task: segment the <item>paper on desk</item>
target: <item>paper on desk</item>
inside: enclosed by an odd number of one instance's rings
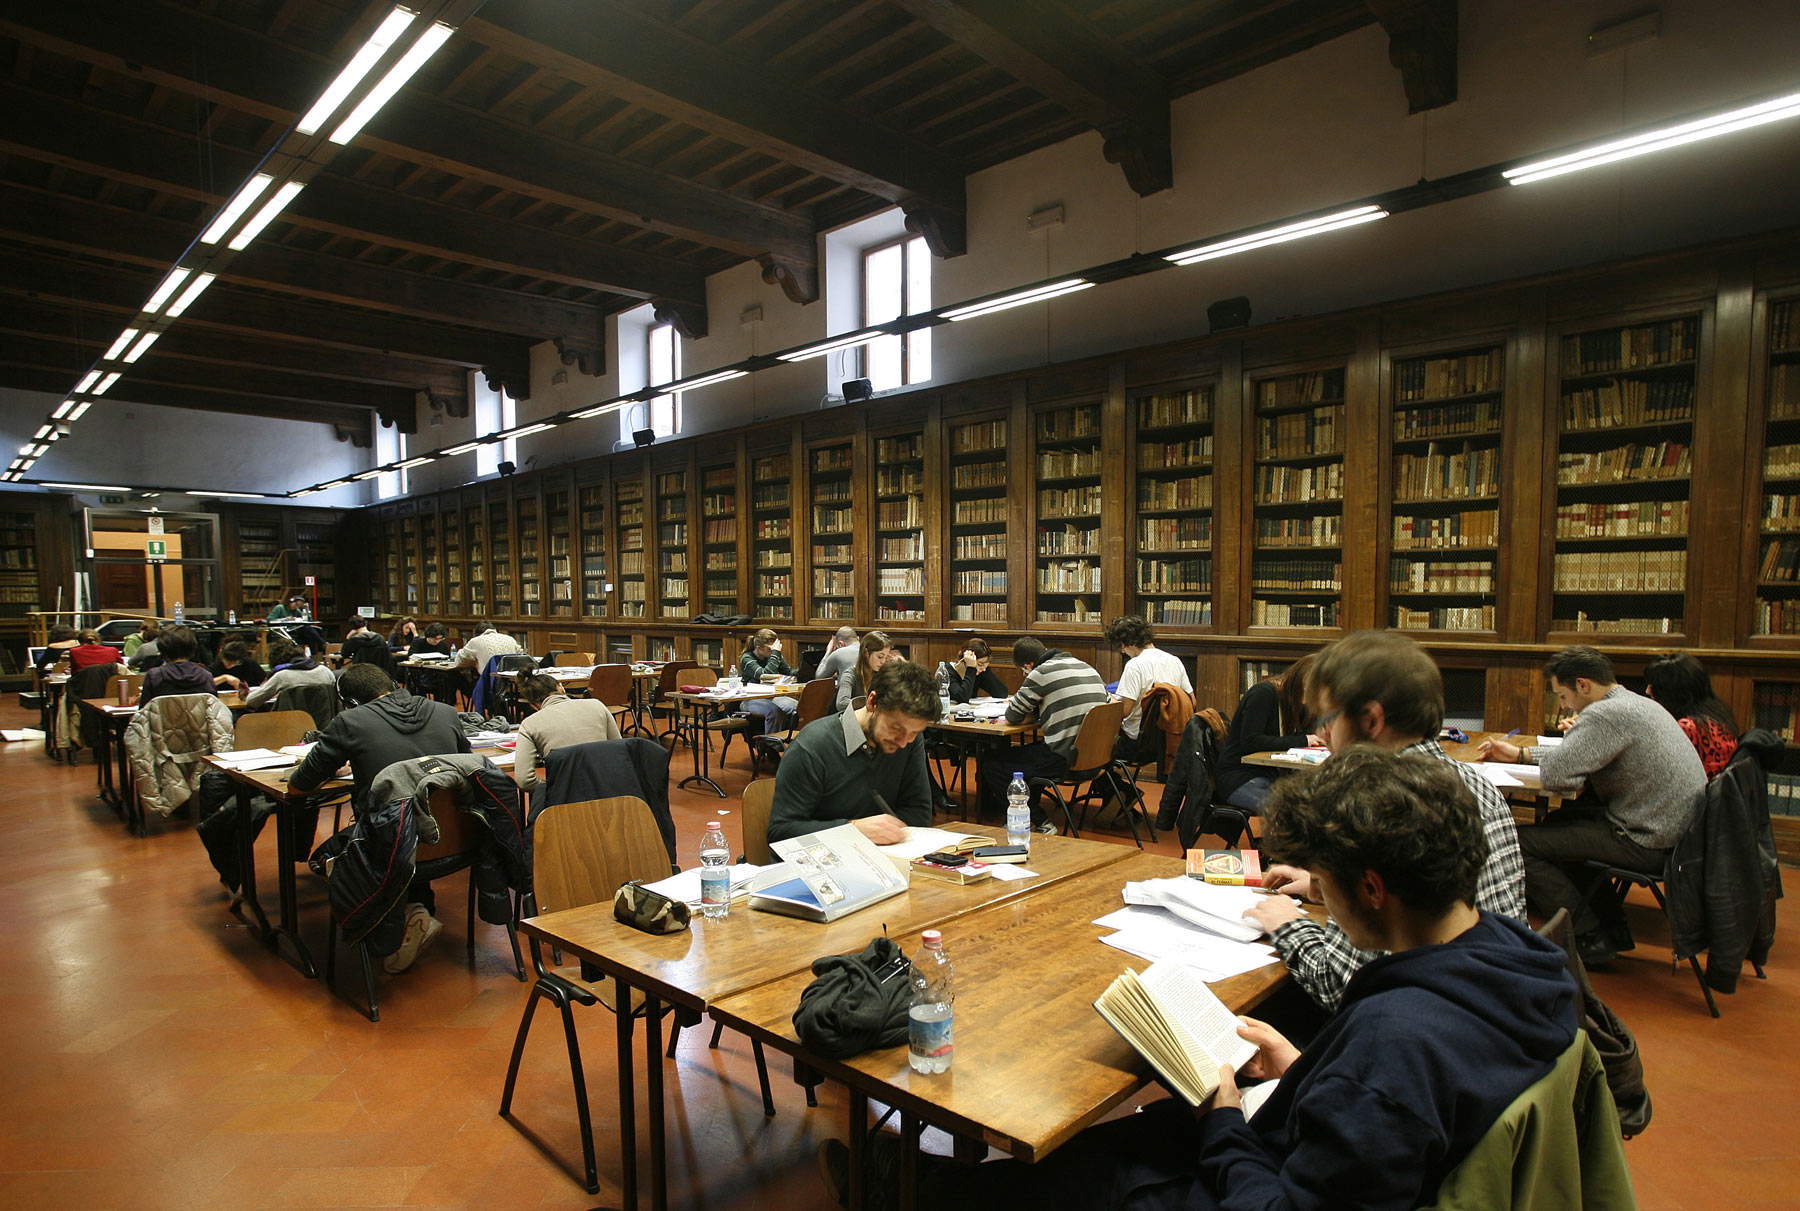
[[[966,715],[976,719],[987,720],[1001,718],[1006,714],[1010,700],[1006,698],[989,698],[972,700],[966,703],[955,704],[950,708],[953,715]]]
[[[107,704],[102,709],[109,714],[117,714],[134,713],[138,708],[134,705],[121,705]]]
[[[515,764],[516,753],[511,751],[486,754],[489,761],[497,767],[509,767]]]
[[[308,755],[314,746],[314,742],[283,746],[278,750],[293,757],[303,759]]]
[[[219,761],[226,764],[235,765],[248,761],[252,761],[282,755],[275,750],[264,748],[249,748],[220,753],[215,755]]]
[[[1260,927],[1244,919],[1244,913],[1260,901],[1263,894],[1258,888],[1210,884],[1183,876],[1125,883],[1122,896],[1127,905],[1163,907],[1187,922],[1211,933],[1240,942],[1251,942],[1261,937],[1263,932]]]
[[[698,905],[701,901],[701,868],[695,867],[659,881],[644,885],[649,889],[689,905]],[[730,880],[731,894],[735,896],[746,893],[751,878],[764,868],[752,863],[740,863],[730,867]]]
[[[1323,762],[1330,754],[1330,750],[1324,747],[1295,747],[1286,750],[1280,755],[1289,760],[1312,764]]]
[[[8,742],[17,741],[40,741],[45,739],[45,733],[41,730],[29,728],[9,729],[0,730],[0,739]]]
[[[1470,763],[1475,771],[1497,788],[1515,787],[1523,785],[1521,780],[1501,766],[1484,763]]]
[[[1536,737],[1535,747],[1554,747],[1558,746],[1562,743],[1564,738],[1561,736],[1552,736],[1540,735]]]
[[[216,755],[218,761],[230,768],[244,772],[287,767],[295,764],[295,758],[288,754],[266,749],[253,749],[224,753]]]
[[[501,742],[510,739],[512,734],[508,732],[485,731],[468,734],[468,739],[471,745],[475,747],[496,745]]]
[[[1011,881],[1037,877],[1038,873],[1017,864],[995,863],[990,865],[992,877],[998,881]]]
[[[1223,979],[1277,962],[1276,952],[1264,943],[1233,941],[1194,925],[1159,907],[1138,906],[1124,908],[1093,922],[1118,931],[1100,938],[1101,942],[1150,961],[1174,961],[1197,970],[1208,981]]]
[[[877,847],[879,851],[891,859],[905,862],[952,846],[970,834],[963,834],[933,827],[907,826],[907,838],[902,842]]]

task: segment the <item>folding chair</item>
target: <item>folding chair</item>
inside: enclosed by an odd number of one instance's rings
[[[1076,737],[1076,750],[1068,771],[1060,778],[1033,778],[1028,781],[1032,789],[1046,791],[1055,799],[1071,835],[1079,838],[1079,829],[1071,809],[1071,804],[1082,804],[1082,823],[1092,805],[1109,797],[1094,784],[1101,774],[1110,772],[1120,779],[1126,778],[1123,770],[1111,757],[1125,710],[1123,702],[1110,702],[1092,708],[1084,718]],[[1138,834],[1136,805],[1127,799],[1124,809],[1134,842],[1142,849],[1142,841]],[[1065,787],[1073,791],[1086,783],[1086,789],[1066,800],[1061,792]]]
[[[623,735],[626,730],[632,710],[633,676],[630,664],[603,664],[594,666],[586,686],[589,697],[608,706]]]

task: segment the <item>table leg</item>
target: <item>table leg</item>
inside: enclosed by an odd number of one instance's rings
[[[868,1102],[866,1094],[856,1089],[849,1090],[847,1123],[847,1143],[849,1154],[847,1192],[847,1206],[850,1211],[861,1211],[866,1205],[866,1179]]]
[[[293,949],[293,957],[287,960],[309,979],[317,977],[317,971],[309,951],[301,936],[298,919],[297,882],[289,816],[293,805],[278,801],[273,818],[277,833],[279,908],[280,923],[270,941],[280,953],[280,939],[285,937]]]
[[[647,993],[644,1010],[645,1025],[646,1089],[649,1120],[651,1204],[653,1211],[666,1211],[667,1204],[662,1039],[662,1004]]]
[[[100,799],[117,809],[119,805],[111,786],[112,761],[111,724],[110,719],[102,718],[98,729],[95,753],[97,794]]]
[[[911,1113],[901,1112],[901,1136],[902,1140],[901,1163],[899,1178],[899,1211],[914,1211],[916,1204],[918,1173],[918,1142],[923,1124]]]
[[[254,850],[254,830],[252,818],[252,793],[248,787],[241,784],[235,789],[241,884],[238,897],[231,906],[233,914],[257,931],[265,944],[273,944],[272,930],[258,898]],[[245,917],[243,908],[247,908],[255,920]]]
[[[721,798],[727,797],[724,791],[710,776],[709,749],[701,742],[706,738],[700,716],[705,704],[696,702],[691,703],[678,699],[678,711],[684,707],[692,707],[693,718],[689,728],[689,740],[693,750],[694,773],[679,783],[679,787],[686,788],[692,783],[699,783],[711,789]]]
[[[619,1132],[622,1178],[622,1209],[637,1211],[637,1177],[635,1095],[632,1052],[633,1017],[630,1012],[631,987],[621,975],[615,978],[616,1059],[619,1105]]]
[[[127,722],[121,724],[113,736],[115,759],[116,793],[119,797],[128,829],[141,836],[148,830],[142,816],[142,809],[128,763],[128,757],[123,740]]]

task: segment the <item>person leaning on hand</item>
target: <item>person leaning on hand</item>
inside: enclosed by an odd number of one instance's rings
[[[939,666],[950,675],[949,696],[954,703],[966,703],[980,697],[1003,698],[1008,697],[1008,690],[997,674],[991,671],[991,649],[987,641],[979,637],[970,638],[957,659]]]
[[[897,660],[876,673],[862,706],[810,722],[790,743],[779,767],[767,835],[771,843],[852,822],[876,845],[904,841],[906,826],[928,826],[932,819],[932,792],[926,765],[923,731],[938,718],[939,700],[934,679],[922,666]]]

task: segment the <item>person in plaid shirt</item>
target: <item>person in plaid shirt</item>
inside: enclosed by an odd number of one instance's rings
[[[1307,677],[1306,696],[1317,718],[1314,728],[1334,754],[1356,743],[1372,743],[1391,750],[1425,755],[1450,763],[1473,794],[1490,851],[1478,875],[1475,907],[1526,922],[1523,863],[1512,813],[1496,789],[1469,764],[1451,759],[1436,742],[1444,711],[1443,681],[1436,665],[1413,640],[1394,632],[1363,630],[1333,644],[1318,656]],[[1267,897],[1246,915],[1268,933],[1296,983],[1326,1011],[1336,1012],[1351,976],[1381,953],[1357,948],[1334,922],[1312,921],[1285,895]],[[1264,885],[1311,900],[1318,899],[1305,871],[1276,862],[1267,869]]]

